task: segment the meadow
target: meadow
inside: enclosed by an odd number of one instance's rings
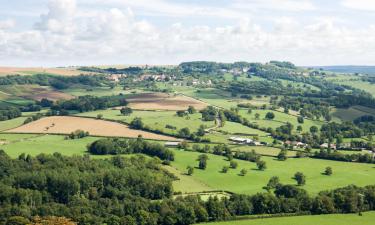
[[[61,135],[35,134],[8,134],[0,133],[0,139],[4,140],[9,143],[4,145],[0,145],[0,149],[3,149],[10,157],[14,158],[18,157],[21,153],[29,154],[34,156],[43,153],[48,154],[52,154],[55,152],[59,152],[65,155],[71,156],[72,155],[82,155],[87,153],[86,145],[100,138],[96,137],[87,137],[80,139],[68,140],[64,140],[65,136]]]
[[[195,169],[192,177],[215,190],[222,190],[245,194],[253,194],[264,191],[263,188],[272,176],[279,176],[280,180],[283,184],[296,184],[296,181],[292,178],[296,172],[303,172],[307,178],[306,185],[302,187],[307,190],[310,194],[314,195],[323,190],[327,190],[345,186],[353,183],[359,186],[363,186],[373,184],[371,177],[375,177],[375,170],[374,165],[370,164],[352,163],[324,160],[308,158],[290,158],[285,161],[278,161],[276,158],[263,156],[261,160],[265,161],[267,165],[267,169],[263,171],[258,170],[255,163],[241,160],[236,160],[239,166],[235,169],[231,169],[226,173],[221,172],[223,166],[229,166],[229,163],[225,157],[209,154],[207,164],[206,170]],[[201,153],[194,152],[175,150],[175,161],[172,162],[172,166],[182,172],[186,171],[187,166],[198,166],[197,158]],[[333,176],[327,176],[322,174],[327,166],[333,167]],[[176,191],[189,192],[189,190],[183,185],[179,185]],[[245,169],[249,172],[244,176],[239,175],[241,169]]]
[[[261,127],[265,127],[266,128],[270,127],[274,129],[289,122],[294,126],[294,129],[296,129],[298,125],[302,125],[303,131],[309,131],[310,127],[313,126],[317,126],[319,129],[324,122],[320,121],[312,120],[308,119],[304,119],[304,123],[300,124],[299,124],[297,120],[297,116],[276,111],[270,110],[252,110],[252,111],[250,115],[247,110],[242,109],[239,112],[240,115],[245,118],[252,122],[257,124]],[[272,120],[265,119],[265,115],[269,112],[273,112],[275,116],[276,117]],[[257,118],[256,120],[255,115],[257,112],[260,116],[258,120]]]
[[[320,215],[294,216],[295,217],[281,217],[260,219],[256,219],[240,220],[220,222],[204,223],[199,224],[202,225],[233,225],[231,224],[240,225],[340,225],[373,225],[375,218],[375,212],[365,212],[362,216],[358,216],[358,214],[342,214]]]
[[[202,124],[208,127],[214,127],[214,121],[201,121],[201,113],[190,114],[188,119],[185,117],[178,117],[175,111],[154,111],[138,110],[134,110],[132,114],[128,116],[121,115],[120,110],[118,109],[108,109],[106,110],[102,110],[83,113],[77,114],[77,116],[91,117],[95,118],[99,114],[103,115],[103,118],[113,120],[129,123],[136,117],[141,117],[145,125],[149,126],[151,129],[156,130],[156,129],[162,131],[163,133],[175,135],[178,134],[178,130],[185,127],[189,128],[191,132],[195,132],[199,127]],[[166,125],[170,125],[176,127],[176,130],[166,128]]]

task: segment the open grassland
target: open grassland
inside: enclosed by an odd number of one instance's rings
[[[275,218],[257,219],[241,220],[221,222],[203,223],[199,225],[373,225],[375,220],[375,212],[365,212],[362,216],[358,216],[358,214],[339,214],[323,215],[305,216],[283,217]]]
[[[16,133],[38,133],[61,134],[68,134],[79,129],[90,132],[90,135],[103,136],[127,137],[134,138],[141,134],[145,139],[166,140],[176,140],[175,138],[171,137],[138,130],[131,129],[127,126],[119,123],[101,120],[97,120],[88,118],[73,117],[65,116],[54,116],[50,117],[46,117],[38,120],[10,130],[7,132]]]
[[[106,87],[98,87],[82,88],[82,86],[76,86],[78,87],[73,86],[73,87],[66,89],[63,90],[63,92],[73,96],[83,96],[88,95],[101,97],[102,96],[107,96],[123,94],[125,96],[130,96],[139,93],[144,93],[145,91],[139,89],[135,89],[123,90],[123,87],[119,86],[115,86],[114,88]]]
[[[271,156],[275,157],[276,156],[280,153],[280,149],[278,148],[271,147],[265,146],[252,146],[242,145],[244,146],[240,146],[232,148],[232,151],[246,152],[250,152],[253,150],[257,153],[264,156]],[[288,157],[292,157],[296,156],[297,151],[288,151],[287,155]]]
[[[296,172],[303,172],[306,176],[306,185],[302,187],[307,190],[310,194],[317,194],[319,191],[332,189],[345,186],[351,184],[355,184],[359,186],[363,186],[373,184],[373,178],[375,175],[375,169],[373,164],[367,164],[340,162],[307,158],[291,158],[285,161],[279,161],[273,157],[261,157],[267,163],[267,168],[264,172],[258,170],[255,163],[241,160],[236,160],[239,166],[235,169],[231,169],[226,173],[220,173],[223,166],[229,166],[229,163],[225,157],[209,154],[207,164],[206,170],[195,169],[194,173],[192,177],[216,190],[222,190],[245,194],[253,194],[264,191],[261,187],[264,187],[272,176],[279,176],[280,180],[283,184],[296,184],[296,181],[292,178]],[[175,160],[171,165],[182,172],[186,171],[187,166],[198,166],[197,158],[201,153],[175,150]],[[333,167],[333,176],[327,176],[322,174],[327,166]],[[241,169],[245,169],[249,172],[244,176],[239,175]]]
[[[171,166],[164,166],[165,169],[175,175],[178,179],[178,180],[173,181],[173,187],[175,192],[190,193],[196,193],[204,191],[213,191],[214,189],[210,187],[205,183],[193,178],[192,176],[188,176],[183,172],[182,172]]]
[[[252,110],[251,114],[248,113],[247,110],[241,110],[240,109],[239,114],[253,123],[257,124],[261,127],[267,128],[270,127],[274,129],[289,122],[289,123],[293,124],[294,128],[295,129],[296,129],[298,125],[302,125],[303,131],[307,131],[309,130],[311,126],[316,126],[320,128],[324,122],[307,119],[304,119],[304,123],[300,124],[299,124],[297,120],[297,116],[276,111],[268,110]],[[274,120],[269,120],[265,119],[265,115],[269,112],[273,112],[275,116]],[[255,119],[255,115],[257,112],[260,116],[259,119]]]
[[[129,105],[132,109],[145,110],[186,110],[189,106],[193,106],[198,110],[200,110],[207,107],[207,104],[203,102],[190,97],[178,95],[161,93],[142,93],[144,94],[139,94],[128,97],[127,100],[130,104]]]
[[[77,116],[95,117],[99,114],[103,114],[103,118],[108,119],[120,121],[124,122],[129,123],[136,117],[142,118],[143,123],[152,129],[161,131],[167,134],[177,134],[179,129],[186,127],[188,127],[191,132],[195,132],[199,127],[202,124],[208,127],[214,126],[214,121],[201,121],[201,113],[189,114],[189,119],[186,117],[178,117],[175,111],[153,111],[135,110],[131,115],[127,116],[121,115],[120,110],[116,109],[108,109],[106,110],[102,110],[96,111],[77,114]],[[170,125],[176,127],[176,129],[170,129],[166,128],[166,125]]]
[[[82,71],[80,71],[75,68],[52,68],[32,67],[0,67],[0,76],[3,75],[11,75],[15,74],[22,75],[45,74],[51,74],[69,76],[73,76],[83,74],[88,74],[88,72]]]
[[[0,131],[4,131],[15,128],[22,125],[24,122],[26,118],[24,117],[17,117],[19,118],[15,118],[10,120],[0,121]]]
[[[232,122],[226,121],[224,126],[219,128],[218,129],[218,130],[226,132],[230,134],[242,134],[258,136],[268,136],[269,134],[260,130],[251,128],[243,125],[239,123]]]
[[[64,155],[82,155],[87,153],[86,145],[98,139],[97,137],[87,137],[80,139],[68,140],[64,140],[65,136],[61,135],[51,135],[45,134],[41,135],[19,134],[0,134],[0,139],[5,140],[6,144],[0,146],[10,157],[14,158],[18,157],[22,153],[33,155],[37,155],[41,153],[49,154],[53,154],[55,152],[59,152]]]

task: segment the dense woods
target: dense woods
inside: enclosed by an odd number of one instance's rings
[[[0,150],[0,188],[0,221],[6,224],[17,216],[18,219],[30,219],[34,216],[54,215],[69,218],[82,224],[100,224],[105,223],[113,225],[118,224],[188,224],[207,221],[227,220],[239,215],[298,213],[310,214],[351,213],[375,209],[375,186],[360,187],[352,186],[321,192],[317,197],[312,197],[304,190],[292,185],[283,185],[273,178],[276,182],[269,183],[268,187],[269,192],[258,193],[252,196],[234,194],[229,198],[220,199],[211,196],[206,202],[195,196],[174,199],[170,198],[173,192],[171,183],[174,177],[160,168],[159,162],[153,159],[146,159],[141,156],[129,158],[125,158],[118,156],[104,160],[92,160],[87,156],[66,157],[58,153],[51,155],[42,154],[35,157],[23,154],[16,159],[9,158],[4,152]],[[154,199],[164,199],[160,201],[151,201]]]

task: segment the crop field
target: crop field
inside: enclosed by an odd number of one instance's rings
[[[106,136],[127,137],[134,138],[141,134],[145,139],[168,140],[176,140],[175,138],[156,134],[139,130],[130,129],[128,126],[119,123],[101,120],[97,120],[88,118],[73,117],[65,116],[54,116],[50,117],[46,117],[13,129],[7,131],[13,133],[28,133],[61,134],[68,134],[76,130],[80,129],[88,132],[92,135],[101,136]]]
[[[258,219],[254,219],[230,221],[222,222],[202,223],[199,225],[372,225],[375,219],[375,212],[365,212],[362,216],[358,216],[358,214],[343,214],[321,215],[305,216],[283,217],[274,218]]]
[[[203,102],[189,97],[170,94],[158,93],[142,93],[144,94],[139,94],[128,97],[127,100],[130,104],[129,105],[132,109],[147,110],[186,110],[189,106],[193,106],[198,110],[200,110],[207,107],[207,104]]]
[[[130,123],[135,117],[140,117],[145,124],[154,130],[158,130],[168,134],[177,134],[179,129],[186,127],[188,127],[192,133],[196,131],[199,127],[202,124],[208,127],[214,126],[214,121],[201,121],[201,114],[197,113],[189,115],[189,118],[183,117],[178,117],[174,111],[152,111],[138,110],[134,110],[132,114],[128,116],[121,115],[120,110],[116,109],[109,109],[107,110],[102,110],[96,111],[77,114],[77,116],[95,117],[99,114],[103,114],[103,118],[108,119],[126,122],[126,123]],[[171,125],[177,128],[175,129],[170,129],[166,128],[166,125]]]
[[[375,115],[375,111],[372,109],[366,107],[360,106],[354,106],[346,109],[340,108],[334,108],[331,113],[333,117],[339,118],[340,120],[347,121],[352,121],[357,118],[366,115]]]
[[[215,190],[222,190],[245,194],[253,194],[264,191],[263,188],[272,176],[279,176],[281,183],[286,184],[296,184],[296,181],[292,178],[296,172],[303,172],[306,176],[306,185],[302,187],[313,195],[323,190],[327,190],[348,185],[353,183],[359,186],[363,186],[373,184],[371,177],[375,177],[375,167],[371,164],[351,163],[325,160],[306,158],[290,158],[285,161],[279,161],[273,157],[267,157],[263,156],[261,160],[265,161],[267,165],[267,169],[263,171],[258,170],[255,163],[241,160],[236,160],[239,166],[235,169],[231,169],[226,173],[221,172],[222,166],[229,166],[229,163],[225,157],[208,154],[207,168],[205,170],[195,169],[192,178],[196,179],[200,182],[202,182]],[[176,169],[182,172],[186,171],[187,166],[198,166],[197,158],[201,153],[175,150],[176,157],[172,164]],[[327,166],[332,167],[333,173],[330,177],[322,174]],[[249,172],[244,176],[239,175],[241,169],[245,169]]]
[[[51,100],[52,100],[70,99],[74,97],[70,95],[63,92],[57,91],[49,87],[40,86],[36,85],[3,85],[0,87],[0,91],[9,95],[9,97],[11,96],[15,96],[21,98],[35,100],[40,100],[43,98],[47,98]],[[18,102],[13,102],[16,103]]]
[[[247,110],[241,110],[240,109],[239,114],[250,121],[257,124],[261,127],[265,127],[266,128],[270,127],[274,129],[289,122],[293,124],[295,130],[298,125],[302,125],[303,131],[307,131],[309,130],[311,126],[317,126],[319,129],[323,123],[322,121],[314,121],[309,119],[305,119],[303,124],[299,124],[297,121],[297,116],[292,115],[281,112],[268,110],[252,110],[251,114],[248,113]],[[272,112],[275,114],[275,118],[273,120],[269,120],[265,119],[265,114],[266,116],[267,112]],[[260,116],[259,119],[255,119],[255,115],[257,112]]]

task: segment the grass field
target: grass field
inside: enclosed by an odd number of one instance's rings
[[[294,130],[296,129],[298,125],[302,125],[303,131],[308,131],[312,125],[317,126],[319,129],[323,123],[322,121],[315,121],[307,119],[305,119],[303,124],[299,124],[297,121],[297,116],[292,115],[281,112],[268,110],[252,110],[252,113],[250,114],[247,113],[247,110],[241,110],[240,109],[239,114],[250,121],[257,124],[261,127],[265,127],[266,128],[270,127],[274,129],[289,122],[293,124],[294,128]],[[273,112],[275,114],[275,118],[273,120],[269,120],[265,119],[265,115],[269,112]],[[255,119],[255,115],[257,113],[260,115],[260,119]]]
[[[264,156],[272,156],[274,157],[278,155],[281,149],[272,147],[264,146],[239,146],[237,147],[232,148],[232,151],[246,152],[250,152],[253,150],[257,153]],[[288,157],[292,157],[296,156],[297,151],[288,151]]]
[[[201,225],[261,225],[373,225],[375,220],[375,212],[365,212],[362,217],[357,214],[337,214],[327,215],[305,216],[283,217],[276,218],[258,219],[242,220],[221,222],[203,223],[199,224]]]
[[[269,134],[260,130],[251,128],[238,123],[226,121],[224,126],[217,129],[219,130],[230,133],[231,134],[240,134],[238,133],[244,134],[255,135],[264,136],[268,136]]]
[[[107,109],[109,110],[102,110],[83,113],[77,114],[77,116],[95,117],[99,114],[103,114],[103,118],[121,121],[129,123],[136,117],[140,117],[144,123],[146,125],[153,129],[157,129],[167,134],[177,134],[179,129],[186,127],[188,127],[191,132],[195,132],[199,127],[202,124],[208,127],[214,126],[214,121],[201,121],[201,114],[197,113],[189,115],[190,119],[186,119],[186,117],[180,117],[176,116],[176,112],[172,111],[152,111],[136,110],[129,116],[125,116],[121,115],[120,110]],[[170,129],[165,128],[166,125],[171,125],[176,127],[176,130]]]
[[[86,146],[99,138],[95,137],[88,137],[80,139],[70,140],[64,140],[65,136],[59,135],[43,135],[21,134],[0,134],[0,139],[6,140],[9,144],[1,145],[0,149],[2,149],[10,156],[14,158],[18,156],[23,153],[32,155],[36,155],[42,153],[51,154],[55,152],[59,152],[65,155],[81,155],[87,153]]]
[[[26,118],[24,117],[17,117],[19,118],[15,118],[10,120],[2,121],[0,121],[0,131],[3,131],[15,128],[22,125],[24,122]]]
[[[311,194],[317,194],[319,191],[333,189],[351,184],[355,184],[359,186],[363,186],[373,184],[373,178],[375,175],[375,170],[374,165],[370,164],[349,163],[343,162],[305,158],[299,159],[295,158],[291,158],[285,161],[279,161],[272,157],[261,157],[267,164],[267,169],[264,171],[257,170],[255,163],[240,160],[236,160],[238,163],[238,168],[229,170],[228,173],[221,173],[222,166],[228,166],[229,162],[223,157],[210,154],[206,170],[195,169],[194,173],[192,177],[216,190],[222,190],[245,194],[252,194],[263,191],[262,187],[264,187],[272,176],[279,176],[282,183],[287,184],[296,184],[292,177],[298,171],[303,172],[307,178],[306,186],[302,186]],[[176,156],[172,166],[185,173],[187,166],[198,166],[197,158],[200,153],[175,150]],[[328,165],[333,168],[333,176],[325,176],[322,173]],[[246,176],[239,176],[240,169],[246,169],[248,172]]]

